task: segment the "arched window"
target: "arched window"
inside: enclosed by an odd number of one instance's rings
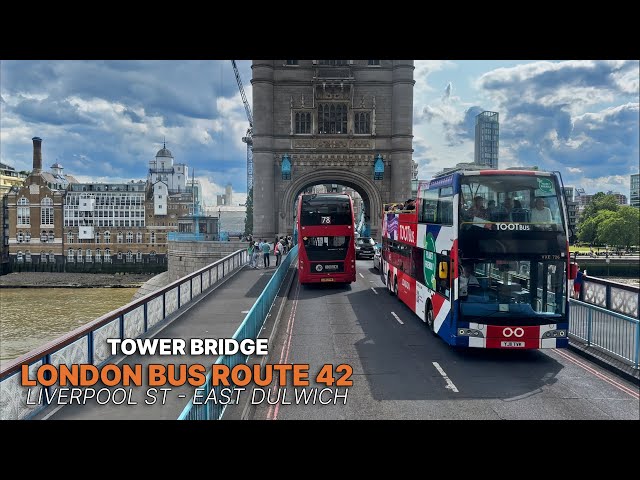
[[[152,262],[157,262],[156,252],[155,251],[151,251],[149,255],[149,261]]]
[[[142,262],[142,252],[138,251],[137,250],[136,257],[136,262]]]
[[[109,231],[105,231],[104,234],[104,243],[110,243],[110,233]]]
[[[82,262],[83,260],[83,253],[81,248],[78,248],[77,251],[77,260],[78,262]]]
[[[119,231],[117,234],[117,243],[123,243],[123,236],[122,232]]]
[[[129,250],[126,255],[126,262],[129,263],[133,262],[133,255],[131,251]]]
[[[354,130],[355,134],[371,134],[370,123],[370,114],[367,112],[356,112],[354,116]]]
[[[117,258],[118,260],[122,260],[122,253],[123,252],[119,251],[117,253]]]
[[[156,240],[156,236],[155,232],[151,232],[150,237],[151,244],[155,244]]]
[[[95,234],[95,242],[96,244],[100,243],[101,237],[101,235],[99,231],[96,231]]]
[[[318,134],[347,134],[347,105],[340,103],[326,103],[318,105]]]
[[[22,263],[24,262],[24,258],[23,253],[22,251],[18,251],[16,256],[16,260],[18,263]]]
[[[29,231],[26,231],[24,237],[24,241],[28,243],[31,239],[31,235]]]
[[[18,243],[22,243],[24,240],[24,235],[22,230],[19,230],[16,237]]]
[[[104,252],[104,262],[107,263],[111,263],[111,260],[110,249],[106,248]]]
[[[48,233],[48,240],[49,242],[53,242],[55,239],[55,235],[53,230],[50,230]]]
[[[67,234],[67,242],[70,243],[74,243],[74,233],[72,231],[68,231]]]
[[[31,254],[29,250],[28,249],[25,253],[25,262],[27,263],[31,263],[32,259],[31,258]]]
[[[49,253],[49,263],[55,263],[55,256],[52,250],[50,250]]]
[[[101,260],[101,252],[100,248],[97,248],[95,252],[95,262],[100,262]]]
[[[68,254],[67,261],[70,262],[74,262],[74,250],[71,248],[68,249]]]
[[[91,249],[87,249],[86,252],[86,262],[92,262],[92,251]]]
[[[295,112],[295,134],[311,134],[311,116],[310,112]]]
[[[30,204],[27,198],[21,197],[17,203],[18,207],[17,208],[17,225],[30,225]]]
[[[53,225],[54,220],[53,211],[53,202],[51,198],[46,197],[41,200],[41,225]]]
[[[48,240],[48,234],[46,230],[42,230],[41,232],[40,241],[44,243],[46,243]]]
[[[47,261],[47,253],[45,251],[41,251],[40,259],[40,263],[46,263]]]
[[[133,243],[133,233],[131,232],[127,232],[126,237],[126,243]]]
[[[136,243],[142,243],[142,234],[141,232],[137,232],[136,235]]]

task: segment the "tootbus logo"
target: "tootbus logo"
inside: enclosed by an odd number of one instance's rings
[[[497,223],[497,229],[500,230],[507,231],[505,230],[513,231],[517,230],[518,231],[529,231],[531,226],[527,225],[518,224],[510,223]]]
[[[415,243],[415,236],[410,226],[402,226],[402,224],[399,228],[399,239],[406,242],[411,243]]]
[[[321,264],[317,264],[315,268],[317,270],[315,271],[321,272],[323,269],[323,265]]]
[[[514,329],[513,329],[509,327],[505,327],[502,332],[504,337],[508,338],[512,336],[512,335],[516,337],[520,338],[524,335],[524,331],[522,327],[518,327]]]

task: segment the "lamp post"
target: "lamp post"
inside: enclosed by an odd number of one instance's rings
[[[218,241],[221,241],[221,229],[220,225],[221,217],[221,210],[222,209],[218,208]]]

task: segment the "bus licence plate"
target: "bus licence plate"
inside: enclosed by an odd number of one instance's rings
[[[501,341],[501,347],[525,347],[525,342],[509,341]]]
[[[321,282],[333,282],[334,280],[334,278],[321,278]]]

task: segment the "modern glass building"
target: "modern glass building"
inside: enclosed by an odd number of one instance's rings
[[[499,114],[496,112],[485,111],[476,116],[475,135],[475,142],[474,163],[496,169],[498,168],[499,129]]]

